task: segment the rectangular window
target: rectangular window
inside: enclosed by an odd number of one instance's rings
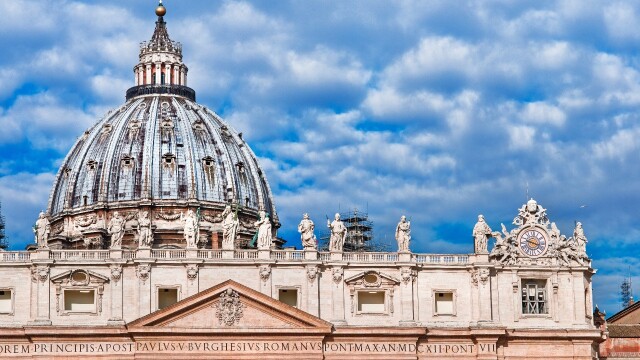
[[[358,291],[358,312],[363,313],[385,313],[385,307],[386,291]]]
[[[0,313],[12,313],[12,304],[12,294],[13,296],[12,290],[8,289],[0,289]]]
[[[96,312],[95,294],[95,290],[64,290],[64,310],[67,312]]]
[[[522,298],[522,315],[531,314],[548,314],[547,294],[546,287],[546,280],[522,280],[521,294]]]
[[[158,310],[165,308],[178,302],[178,288],[158,288]]]
[[[455,313],[454,300],[454,296],[453,292],[434,292],[435,312],[436,315],[454,315]]]
[[[279,289],[278,294],[279,298],[279,302],[280,301],[286,304],[297,308],[298,306],[298,293],[297,289]]]

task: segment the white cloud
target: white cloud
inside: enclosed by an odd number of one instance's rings
[[[0,142],[5,144],[19,142],[25,138],[36,148],[47,149],[66,150],[81,133],[93,123],[95,117],[78,109],[70,107],[52,94],[48,93],[41,93],[31,96],[20,96],[10,108],[0,115],[0,121],[3,125],[0,129]]]
[[[566,116],[562,110],[555,106],[542,102],[527,103],[523,109],[521,114],[523,121],[534,124],[548,124],[556,126],[563,126],[566,120]]]

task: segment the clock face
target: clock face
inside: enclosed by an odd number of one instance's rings
[[[522,232],[519,237],[519,246],[522,252],[526,255],[534,257],[539,256],[545,252],[548,244],[546,238],[540,230],[534,229],[527,229]]]

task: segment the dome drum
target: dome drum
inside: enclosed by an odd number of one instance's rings
[[[105,249],[110,247],[113,239],[108,230],[110,220],[114,218],[116,211],[124,220],[124,232],[120,248],[134,250],[139,248],[139,233],[140,223],[137,218],[141,212],[148,212],[150,217],[153,236],[152,249],[185,248],[183,218],[190,209],[199,214],[199,238],[197,242],[197,249],[220,249],[223,231],[221,223],[224,206],[211,204],[178,205],[174,204],[158,205],[137,205],[129,204],[129,206],[106,208],[101,209],[97,206],[88,209],[61,214],[51,221],[51,232],[48,243],[50,249]],[[239,223],[238,236],[235,242],[235,248],[249,248],[255,232],[254,223],[258,216],[257,211],[253,209],[238,209]],[[278,239],[276,243],[276,247],[282,247],[283,241]],[[279,227],[279,223],[274,226]]]

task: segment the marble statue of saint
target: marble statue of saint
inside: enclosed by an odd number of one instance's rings
[[[138,244],[139,248],[149,248],[153,241],[153,236],[151,228],[151,220],[148,211],[142,211],[138,213]]]
[[[34,230],[35,237],[35,241],[39,248],[47,248],[48,246],[47,242],[50,232],[50,223],[44,212],[40,212],[38,219],[35,224]]]
[[[488,253],[487,245],[489,237],[492,237],[492,231],[488,224],[485,221],[483,215],[478,215],[478,221],[475,225],[473,229],[473,234],[475,245],[475,252],[477,253],[484,254]]]
[[[577,246],[577,252],[579,257],[583,259],[587,259],[588,257],[586,251],[587,238],[586,237],[581,222],[577,222],[573,234],[573,238]]]
[[[301,240],[304,250],[316,250],[316,237],[314,233],[315,226],[312,220],[310,220],[309,216],[306,212],[298,226],[298,231],[301,235]]]
[[[346,236],[347,230],[346,226],[344,224],[340,219],[340,214],[336,213],[334,217],[334,221],[330,223],[327,218],[327,225],[329,228],[331,233],[330,238],[330,243],[329,245],[330,251],[335,251],[342,252]]]
[[[410,221],[406,221],[406,216],[402,215],[400,221],[397,225],[395,233],[395,237],[398,245],[398,252],[409,252],[409,243],[411,238],[410,231],[411,231],[410,226]]]
[[[188,249],[193,249],[197,248],[198,237],[199,237],[198,219],[196,215],[193,210],[189,209],[187,212],[186,216],[181,214],[181,218],[184,222],[184,237],[186,241]]]
[[[270,250],[272,243],[271,224],[269,216],[266,212],[261,210],[259,213],[260,219],[254,223],[258,229],[257,234],[257,248],[260,250]]]
[[[222,224],[223,230],[223,234],[222,249],[227,250],[233,250],[234,248],[235,240],[237,236],[237,232],[239,225],[239,221],[236,214],[232,211],[231,205],[226,205],[226,206],[222,214],[223,221]]]
[[[111,249],[120,249],[122,244],[122,239],[124,234],[125,228],[125,219],[119,215],[118,211],[115,211],[109,223],[107,228],[108,232],[111,236]]]

